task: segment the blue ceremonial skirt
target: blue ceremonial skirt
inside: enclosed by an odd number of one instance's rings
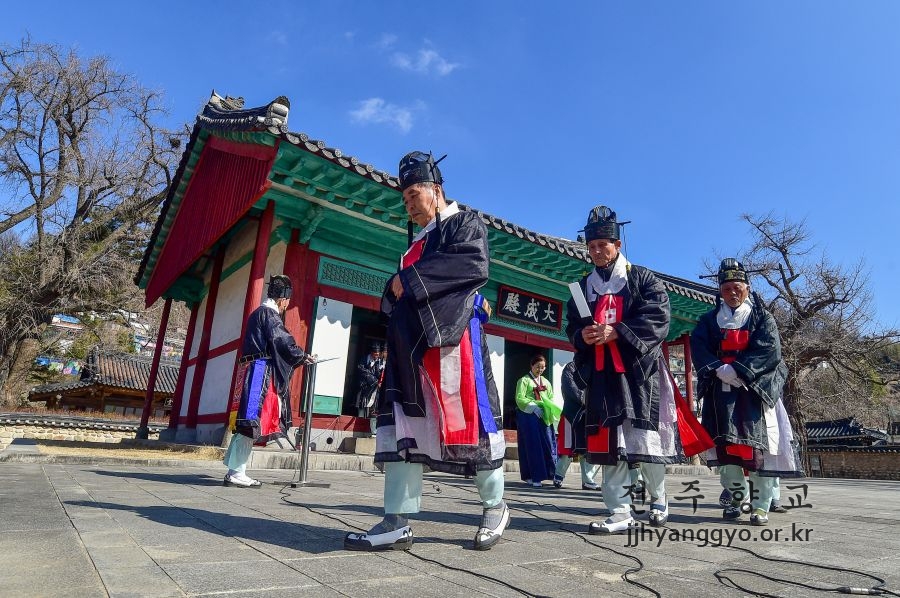
[[[517,420],[519,462],[521,479],[536,482],[553,479],[557,458],[557,450],[555,432],[539,418],[533,414],[527,414],[517,408],[516,414]]]

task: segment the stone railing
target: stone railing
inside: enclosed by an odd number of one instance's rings
[[[0,450],[4,449],[16,438],[67,441],[116,443],[124,439],[134,439],[139,426],[139,422],[125,422],[77,417],[9,413],[0,415]],[[166,427],[149,425],[150,438],[157,438],[159,431]]]

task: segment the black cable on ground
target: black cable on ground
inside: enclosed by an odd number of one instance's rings
[[[534,518],[556,524],[560,530],[573,534],[592,546],[606,550],[624,558],[631,560],[637,563],[636,567],[627,568],[621,577],[625,582],[652,593],[657,598],[661,598],[661,594],[652,588],[628,577],[645,569],[642,560],[636,556],[624,553],[605,545],[592,541],[583,533],[566,527],[555,521],[523,509],[515,508],[509,509],[526,514]],[[543,507],[551,507],[563,513],[562,508],[557,505],[525,499],[518,499],[522,503],[528,503]],[[451,487],[472,493],[476,492],[469,488],[460,486],[450,483],[442,482]],[[566,509],[566,512],[577,512],[588,515],[595,514],[577,509]],[[433,487],[440,494],[440,488],[432,482]]]
[[[535,598],[552,598],[552,597],[532,593],[524,590],[514,585],[499,579],[473,571],[456,567],[430,559],[409,551],[404,551],[409,555],[421,561],[433,564],[448,570],[465,573],[499,585],[504,586],[525,596]],[[284,484],[279,492],[282,501],[293,506],[297,506],[302,507],[315,514],[340,523],[345,527],[363,531],[367,531],[341,518],[318,510],[303,504],[295,502],[289,499],[289,490],[290,484]]]
[[[767,561],[801,565],[820,569],[852,574],[868,578],[877,581],[875,585],[869,588],[842,586],[826,588],[812,585],[797,581],[772,576],[752,570],[740,568],[726,568],[715,571],[714,575],[720,583],[754,595],[772,598],[783,598],[777,595],[760,592],[741,586],[725,573],[740,573],[757,576],[768,580],[823,592],[865,595],[881,595],[886,594],[896,596],[900,595],[884,587],[886,583],[885,580],[873,574],[847,568],[812,563],[800,560],[795,560],[764,556],[744,547],[732,546],[722,546],[722,548],[728,548],[745,552],[759,559]]]
[[[886,581],[876,575],[852,569],[812,563],[806,561],[785,559],[765,556],[746,548],[735,546],[723,546],[721,547],[743,551],[761,560],[806,566],[839,572],[853,574],[875,580],[876,584],[868,588],[845,586],[826,588],[764,574],[753,570],[740,568],[726,568],[715,571],[714,575],[718,581],[727,587],[732,587],[755,596],[770,598],[784,598],[778,595],[760,592],[737,584],[727,573],[742,573],[777,582],[822,592],[862,595],[887,595],[900,597],[900,593],[895,592],[885,587]],[[638,557],[592,541],[583,533],[559,524],[558,522],[524,509],[509,507],[511,511],[523,513],[537,519],[557,525],[559,530],[573,534],[592,546],[603,549],[635,562],[637,566],[626,569],[622,576],[623,581],[647,591],[660,598],[661,594],[652,588],[628,576],[644,570],[644,563]],[[537,598],[547,598],[526,591],[501,580],[471,571],[454,567],[408,552],[412,556],[424,562],[428,562],[450,570],[466,573],[510,588],[526,596],[533,596]],[[345,526],[364,531],[363,529],[340,518],[313,509],[305,505],[288,500],[285,495],[286,484],[280,492],[283,501],[296,506],[301,506],[314,513],[339,522]],[[440,483],[470,493],[477,493],[473,489],[443,481],[439,483],[429,481],[435,494],[424,494],[435,498],[450,499],[455,497],[441,495]],[[584,510],[576,509],[564,509],[554,504],[519,498],[518,502],[532,504],[545,508],[549,507],[561,512],[575,512],[587,515],[594,515]]]
[[[858,575],[869,578],[879,583],[869,588],[842,586],[831,588],[824,588],[791,580],[766,575],[753,570],[738,568],[719,569],[713,574],[719,582],[756,596],[762,596],[772,598],[783,598],[779,596],[755,591],[739,585],[724,573],[744,573],[817,591],[859,595],[883,595],[900,596],[900,593],[885,588],[886,581],[878,576],[857,570],[813,563],[805,561],[785,559],[764,556],[746,548],[735,546],[723,546],[723,548],[730,548],[746,552],[762,560],[795,564]],[[624,557],[638,561],[639,567],[635,569],[629,569],[622,576],[625,581],[660,596],[655,590],[627,577],[630,573],[636,573],[643,569],[643,564],[638,557],[622,553],[611,548],[591,541],[580,532],[560,526],[561,530],[572,533],[591,545],[607,550]],[[543,508],[551,507],[561,512],[565,510],[556,505],[520,498],[519,502],[534,504]],[[520,512],[524,512],[538,519],[551,522],[553,521],[522,509],[512,509]],[[449,483],[443,482],[449,486],[469,492],[475,492],[468,488]],[[578,509],[565,509],[566,512],[586,512]],[[440,493],[437,486],[432,486]]]

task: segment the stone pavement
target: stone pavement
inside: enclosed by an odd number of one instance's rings
[[[511,525],[501,542],[487,553],[470,549],[481,510],[471,481],[446,475],[426,475],[423,511],[412,523],[417,540],[411,551],[366,554],[342,551],[342,539],[347,530],[365,530],[379,520],[383,478],[376,472],[311,470],[309,480],[331,486],[289,488],[292,470],[258,470],[251,473],[267,483],[259,491],[222,487],[223,467],[214,463],[202,468],[175,463],[165,467],[105,464],[0,462],[0,596],[34,597],[129,596],[327,597],[336,596],[604,596],[608,595],[653,596],[651,592],[623,581],[622,574],[641,563],[644,569],[628,576],[664,596],[741,596],[749,593],[728,588],[714,577],[717,569],[742,568],[825,587],[844,585],[871,587],[875,582],[859,575],[812,568],[802,564],[764,561],[733,548],[746,547],[762,555],[871,572],[887,580],[889,589],[900,592],[900,482],[809,479],[803,503],[812,506],[770,516],[768,528],[751,528],[746,521],[723,523],[717,499],[720,490],[716,476],[671,475],[668,480],[672,515],[664,540],[647,535],[634,546],[634,536],[596,537],[582,533],[603,507],[595,493],[580,490],[579,475],[571,473],[563,490],[527,488],[514,473],[507,473],[507,499],[513,511]],[[743,573],[724,573],[749,590],[783,596],[810,596],[819,593]],[[782,498],[802,497],[803,489],[788,490],[784,481]],[[674,498],[702,494],[694,514],[691,500]],[[728,548],[726,534],[745,534]],[[782,530],[778,542],[764,540],[777,529]],[[700,492],[684,490],[693,479]],[[677,537],[692,530],[695,539]]]

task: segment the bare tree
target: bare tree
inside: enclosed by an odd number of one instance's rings
[[[27,363],[42,329],[54,313],[101,312],[115,310],[137,292],[132,278],[154,217],[169,188],[179,153],[180,137],[158,126],[163,114],[160,95],[139,85],[131,75],[117,71],[106,57],[83,58],[58,46],[36,43],[27,38],[14,46],[0,46],[0,240],[0,372],[0,401],[10,395],[11,376],[15,377],[17,364]]]
[[[832,263],[823,253],[817,253],[806,223],[777,218],[770,213],[762,216],[743,214],[741,218],[750,225],[753,236],[752,246],[743,255],[745,268],[759,271],[757,275],[766,283],[755,288],[765,299],[778,324],[782,343],[782,352],[789,369],[784,401],[796,433],[806,447],[805,424],[809,416],[834,418],[856,415],[865,420],[878,413],[885,417],[889,386],[897,377],[896,365],[884,359],[898,339],[898,330],[880,327],[875,319],[863,260],[845,266]]]

